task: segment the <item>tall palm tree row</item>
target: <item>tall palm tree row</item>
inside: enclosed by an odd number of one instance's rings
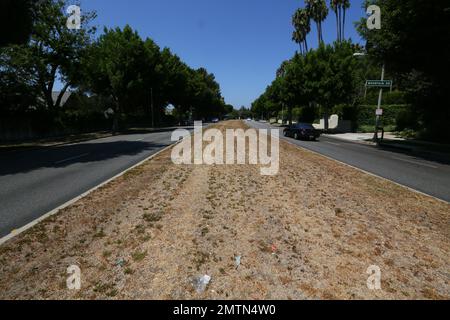
[[[300,48],[300,53],[303,54],[308,52],[307,35],[311,32],[310,19],[307,9],[298,9],[294,15],[293,14],[292,22],[294,29],[292,40],[299,44]]]
[[[341,6],[343,13],[343,20],[342,27],[341,32],[342,30],[341,36],[341,40],[344,40],[345,36],[345,32],[346,14],[347,10],[350,8],[351,4],[350,5],[350,0],[341,0]]]
[[[298,44],[300,48],[300,53],[305,54],[308,50],[307,35],[311,32],[311,19],[316,23],[318,35],[318,40],[319,44],[324,42],[323,38],[322,23],[327,18],[329,11],[326,0],[305,0],[306,8],[299,8],[292,17],[292,23],[294,27],[294,31],[291,39]],[[345,31],[346,15],[347,11],[350,7],[350,0],[330,0],[330,8],[335,13],[336,17],[337,41],[342,42],[345,38]]]
[[[323,43],[322,22],[327,18],[329,11],[325,0],[305,0],[306,8],[311,19],[316,23],[318,34],[318,40],[319,44]]]
[[[350,1],[348,0],[330,0],[330,5],[331,9],[335,12],[336,17],[337,33],[337,40],[338,42],[342,42],[345,38],[345,28],[346,16],[346,12],[350,7]]]
[[[340,13],[341,15],[340,4],[341,0],[330,0],[330,4],[331,10],[335,13],[336,19],[337,40],[339,43],[341,40],[341,18]]]

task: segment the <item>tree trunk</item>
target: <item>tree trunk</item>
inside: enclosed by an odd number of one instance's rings
[[[115,112],[113,120],[112,133],[114,136],[117,135],[119,128],[119,115],[116,113]]]
[[[50,110],[52,110],[54,106],[52,97],[52,93],[44,84],[44,87],[42,89],[47,107]]]
[[[318,33],[318,43],[320,46],[321,40],[321,33],[320,22],[316,22],[317,29]]]
[[[328,131],[329,127],[329,116],[328,111],[325,111],[324,118],[324,130],[327,131]]]
[[[119,99],[115,99],[116,105],[114,112],[113,118],[112,133],[114,135],[116,135],[118,132],[119,128],[120,110],[120,103]]]
[[[346,10],[344,7],[343,12],[343,16],[342,31],[342,38],[344,41],[345,35],[345,31],[346,15]]]
[[[323,41],[322,24],[322,21],[320,21],[319,24],[319,35],[320,39],[319,44],[321,44],[325,41]]]
[[[68,82],[63,88],[59,94],[56,101],[54,106],[55,108],[59,108],[61,106],[61,102],[64,95],[68,89],[70,85],[69,84]]]
[[[340,29],[339,25],[340,23],[338,14],[338,10],[337,7],[335,13],[336,17],[336,21],[337,33],[337,41],[340,42]]]
[[[288,107],[288,116],[289,126],[292,126],[293,121],[292,117],[293,119],[293,113],[292,106]]]
[[[52,65],[51,67],[50,76],[50,80],[46,83],[45,79],[47,75],[42,75],[39,71],[39,76],[42,88],[46,102],[48,109],[50,110],[54,109],[55,104],[53,100],[52,93],[55,80],[56,74],[58,67],[57,65]]]

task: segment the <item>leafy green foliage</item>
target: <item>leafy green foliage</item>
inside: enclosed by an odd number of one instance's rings
[[[84,29],[73,31],[66,28],[66,18],[64,14],[65,1],[59,0],[43,0],[34,4],[34,13],[35,17],[30,41],[26,44],[9,46],[1,49],[0,53],[2,65],[0,70],[2,78],[6,75],[10,77],[15,76],[9,83],[15,85],[20,84],[29,88],[41,98],[47,108],[52,109],[59,107],[63,95],[68,88],[79,67],[80,60],[86,47],[90,43],[92,34],[96,30],[88,26],[89,22],[95,17],[95,13],[85,13],[82,18]],[[67,83],[57,100],[53,101],[52,94],[53,88],[58,76]]]
[[[358,87],[361,83],[361,69],[358,61],[353,56],[354,48],[350,42],[344,42],[331,45],[322,45],[316,50],[310,51],[304,55],[296,54],[289,62],[284,62],[275,80],[262,96],[254,102],[252,107],[255,114],[267,113],[270,117],[285,107],[289,114],[289,119],[291,122],[293,118],[292,109],[297,108],[312,108],[320,106],[324,114],[329,113],[334,106],[340,104],[355,104],[358,93]],[[300,113],[315,115],[315,111],[307,109]],[[305,117],[310,120],[312,116]]]
[[[429,138],[447,140],[450,136],[448,125],[450,118],[450,82],[448,78],[448,70],[450,70],[450,5],[448,1],[442,0],[423,1],[419,0],[375,0],[366,2],[366,4],[376,4],[381,8],[382,16],[381,30],[368,30],[366,26],[366,19],[362,19],[358,26],[359,33],[367,40],[367,50],[370,56],[377,60],[379,64],[386,63],[387,69],[396,74],[400,81],[401,89],[407,91],[414,112],[417,116],[417,126],[422,128],[423,133]]]
[[[32,0],[2,0],[0,3],[0,47],[14,44],[18,45],[26,43],[29,39],[31,34],[34,17],[33,18],[34,5]]]
[[[294,27],[294,31],[293,33],[292,40],[299,44],[301,53],[305,53],[308,52],[307,37],[311,30],[310,21],[310,17],[308,11],[305,9],[298,9],[294,15],[292,19],[292,23]]]
[[[323,21],[327,18],[329,11],[325,0],[305,0],[306,8],[307,11],[310,18],[316,23],[318,34],[318,41],[319,43],[323,43],[323,36],[322,25]]]
[[[96,29],[89,24],[96,17],[95,13],[82,11],[82,28],[78,30],[69,30],[66,25],[67,17],[65,10],[69,3],[65,0],[42,0],[32,3],[32,30],[30,39],[0,48],[0,112],[12,118],[22,119],[24,114],[31,118],[38,112],[48,119],[47,124],[49,132],[56,128],[54,124],[59,123],[58,128],[74,128],[73,123],[68,124],[63,121],[72,121],[78,123],[83,119],[90,124],[89,118],[99,122],[99,128],[103,128],[105,120],[104,111],[109,108],[115,109],[113,129],[117,129],[119,119],[152,119],[152,123],[161,124],[170,118],[166,114],[166,107],[171,104],[175,107],[178,120],[189,119],[207,119],[213,117],[220,117],[232,111],[225,103],[215,76],[203,68],[193,70],[167,48],[161,49],[150,39],[143,40],[129,25],[123,28],[107,29],[94,40]],[[74,100],[77,105],[61,106],[62,98],[69,89],[78,94]],[[64,85],[56,100],[53,94],[55,84],[59,79]],[[30,4],[24,0],[13,4],[15,8]],[[149,125],[149,121],[139,121],[145,125]],[[13,43],[6,39],[6,43]],[[100,105],[93,105],[94,101]]]

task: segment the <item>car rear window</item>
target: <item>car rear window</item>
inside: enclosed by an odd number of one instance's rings
[[[310,124],[299,124],[298,123],[297,128],[302,129],[314,129],[314,127]]]

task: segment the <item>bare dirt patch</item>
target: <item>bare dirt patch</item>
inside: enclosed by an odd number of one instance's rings
[[[280,142],[280,173],[274,177],[261,176],[259,167],[247,165],[215,166],[173,165],[169,150],[112,182],[0,247],[0,298],[5,299],[375,299],[450,299],[450,249],[450,205],[416,193],[288,144]],[[78,292],[66,289],[67,266],[78,265],[82,273],[82,288]],[[378,264],[382,271],[382,291],[372,291],[367,288],[367,267]],[[204,293],[198,294],[192,285],[195,278],[207,274],[213,278]],[[218,125],[219,129],[245,127],[242,122],[235,121]],[[236,269],[235,256],[241,256],[241,265]]]

